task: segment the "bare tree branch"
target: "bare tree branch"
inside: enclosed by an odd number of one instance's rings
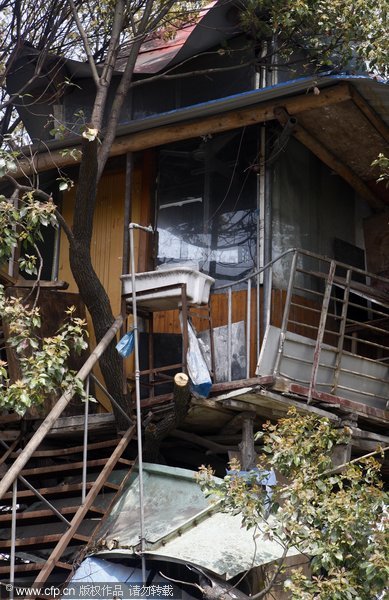
[[[100,84],[100,80],[96,65],[94,60],[90,46],[88,37],[82,24],[73,0],[68,0],[76,25],[81,37],[83,44],[88,60],[89,65],[91,69],[93,78],[97,88]]]

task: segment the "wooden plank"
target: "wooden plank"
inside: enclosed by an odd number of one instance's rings
[[[108,506],[105,511],[105,515],[101,518],[97,527],[93,533],[93,536],[85,549],[85,556],[88,552],[89,545],[91,542],[97,545],[98,541],[99,531],[103,528],[105,523],[110,516],[113,508],[120,497],[122,496],[124,488],[126,487],[128,481],[134,472],[132,468],[125,476],[118,487],[116,493]],[[134,461],[134,467],[138,461]]]
[[[34,452],[33,457],[36,458],[46,457],[61,456],[66,456],[83,452],[84,448],[83,444],[75,447],[65,448],[51,449],[38,451]],[[116,439],[97,442],[88,444],[87,448],[88,452],[94,450],[98,449],[102,449],[112,447],[117,445],[121,438],[116,438]],[[16,452],[12,452],[11,458],[16,458],[20,453],[20,451]]]
[[[245,411],[236,415],[221,429],[220,434],[226,436],[231,435],[229,434],[234,434],[242,430],[242,425],[243,419],[247,416],[254,418],[256,415],[256,411]]]
[[[16,514],[16,518],[18,522],[23,521],[28,521],[37,520],[45,518],[56,517],[52,510],[46,509],[43,510],[25,511]],[[71,514],[75,514],[79,507],[79,505],[76,506],[62,507],[60,511],[62,515]],[[12,521],[12,514],[0,514],[0,523],[6,523]],[[104,514],[104,510],[98,507],[94,507],[92,506],[89,511],[100,515]]]
[[[69,283],[65,281],[42,281],[42,279],[39,283],[39,289],[61,290],[65,290],[69,287]],[[18,279],[13,283],[14,287],[21,288],[33,288],[36,284],[36,280],[30,280]]]
[[[26,538],[17,538],[15,541],[15,546],[19,548],[23,547],[34,546],[32,547],[40,546],[44,546],[52,544],[60,541],[66,534],[60,533],[62,534],[52,534],[41,536],[37,536]],[[86,543],[90,540],[87,536],[79,534],[74,534],[72,537],[73,540],[82,542]],[[1,540],[2,548],[10,548],[12,543],[11,540]]]
[[[383,425],[385,423],[389,423],[389,412],[376,407],[374,407],[347,399],[339,396],[335,396],[324,392],[315,391],[311,394],[313,399],[319,401],[323,401],[329,404],[334,404],[339,406],[343,409],[345,409],[349,412],[353,412],[370,420],[375,421]],[[308,388],[291,382],[289,388],[289,392],[297,394],[301,396],[308,396]]]
[[[353,436],[357,438],[369,440],[375,443],[376,445],[380,444],[384,446],[389,445],[389,436],[380,434],[376,432],[374,432],[363,430],[357,427],[351,427],[352,432]]]
[[[375,182],[379,174],[379,169],[374,168],[370,165],[377,157],[380,152],[387,153],[389,147],[382,136],[358,107],[351,99],[323,110],[314,110],[302,113],[298,117],[298,123],[315,138],[320,140],[322,144],[333,152],[342,162],[346,164],[364,181],[369,185],[370,189],[385,201],[383,194],[385,187],[381,191]]]
[[[45,563],[43,562],[41,563],[30,563],[18,564],[14,565],[14,573],[22,573],[36,571],[40,571],[43,567]],[[69,571],[73,571],[73,565],[67,564],[68,563],[59,562],[56,566],[65,570]],[[10,573],[10,565],[5,566],[0,566],[0,574],[6,574]]]
[[[226,454],[230,450],[236,450],[238,449],[237,445],[231,446],[226,446],[212,441],[199,435],[185,431],[177,430],[173,430],[169,435],[176,438],[181,439],[195,445],[209,449],[212,452],[218,454],[222,453]]]
[[[226,392],[233,390],[239,389],[244,387],[257,386],[259,385],[264,386],[271,386],[274,380],[273,376],[265,376],[263,377],[255,377],[247,379],[239,380],[235,380],[230,382],[226,382],[216,383],[212,385],[211,393]]]
[[[78,484],[66,484],[57,486],[37,488],[41,495],[46,496],[54,497],[65,496],[73,494],[76,492],[82,492],[82,484],[80,483]],[[29,490],[18,490],[18,499],[25,498],[37,498],[33,491]],[[118,485],[110,482],[105,482],[104,487],[110,490],[117,491],[119,487]],[[5,502],[5,500],[12,500],[12,492],[7,492],[2,498]],[[87,491],[93,487],[93,482],[86,482],[86,487]]]
[[[0,282],[1,284],[6,286],[10,285],[14,285],[15,279],[15,278],[11,276],[5,271],[1,269],[0,270]]]
[[[260,103],[243,109],[235,109],[213,116],[185,121],[172,125],[166,125],[117,137],[112,146],[110,156],[117,156],[147,149],[174,142],[232,130],[268,121],[274,120],[274,108],[280,104],[280,99]],[[350,98],[350,90],[348,84],[342,83],[323,89],[319,95],[305,93],[281,100],[282,104],[290,114],[294,115],[306,111],[335,104]],[[39,172],[76,164],[77,162],[67,155],[63,156],[62,150],[53,150],[53,151],[37,154],[34,163],[34,168]],[[22,177],[31,173],[31,166],[28,161],[22,162],[21,169],[15,173],[14,177]],[[69,140],[73,147],[81,148]]]
[[[33,476],[59,472],[72,471],[82,470],[84,463],[83,461],[76,462],[39,467],[25,469],[20,472],[20,475],[25,476]],[[96,467],[103,466],[107,462],[107,458],[100,459],[96,459],[87,461],[86,464],[88,470],[92,469]],[[120,464],[123,464],[127,466],[132,466],[134,462],[124,459],[119,458],[117,462]]]
[[[3,424],[17,422],[21,421],[21,416],[15,413],[12,413],[8,414],[0,415],[0,424]]]
[[[71,525],[63,535],[47,560],[46,564],[38,576],[34,585],[45,581],[55,567],[56,563],[61,557],[64,551],[71,541],[77,538],[76,532],[84,518],[103,486],[130,441],[133,437],[135,432],[135,427],[131,427],[126,432],[111,456],[107,461],[103,469],[96,480],[93,486],[87,495],[84,504],[81,505],[72,520]]]
[[[331,412],[323,410],[312,405],[308,405],[304,402],[285,397],[267,390],[262,390],[258,389],[252,393],[245,396],[245,400],[235,399],[227,399],[222,401],[223,406],[236,410],[255,410],[258,415],[262,415],[262,411],[275,410],[285,413],[293,406],[303,413],[314,413],[320,416],[326,417],[335,422],[339,422],[339,417]]]
[[[173,401],[173,393],[169,393],[171,394],[166,394],[157,396],[147,399],[145,399],[141,400],[141,408],[146,408],[168,403]]]
[[[74,433],[79,433],[84,431],[84,415],[77,415],[75,416],[62,417],[58,418],[49,432],[50,438],[58,435]],[[111,413],[103,413],[99,414],[90,414],[88,420],[88,431],[93,432],[103,431],[111,428],[115,426],[115,416]]]
[[[5,441],[14,441],[19,439],[20,437],[20,432],[17,430],[4,430],[0,431],[0,439],[4,440]]]
[[[14,572],[17,573],[25,572],[38,571],[44,566],[44,563],[27,563],[25,564],[18,564],[14,565]],[[10,572],[10,565],[6,565],[8,566],[0,566],[0,574],[9,574]]]

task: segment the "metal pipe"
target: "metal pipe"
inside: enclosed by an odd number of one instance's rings
[[[265,185],[265,168],[266,146],[266,130],[263,123],[260,128],[259,153],[259,170],[257,184],[257,205],[258,211],[257,234],[257,267],[262,268],[265,262],[264,247],[264,229]],[[261,285],[263,282],[263,275],[258,275],[256,283],[257,285],[256,295],[257,299],[256,310],[256,352],[259,356],[261,341]],[[268,49],[268,43],[265,39],[261,44],[260,59],[261,66],[256,81],[256,89],[262,89],[266,88],[267,82],[267,70],[266,57]]]
[[[232,366],[231,362],[232,356],[232,350],[231,346],[232,340],[232,290],[229,286],[228,293],[228,315],[227,338],[227,349],[228,371],[228,381],[232,381]]]
[[[343,355],[344,347],[344,339],[346,330],[347,318],[349,296],[352,273],[351,269],[348,269],[346,277],[346,283],[343,295],[343,303],[340,323],[340,327],[338,343],[338,351],[336,356],[335,371],[333,385],[331,392],[335,394],[337,390],[341,368],[341,360]]]
[[[41,495],[39,491],[22,476],[18,475],[17,479],[26,487],[36,495],[38,499],[42,501],[52,512],[68,526],[70,526],[70,522],[48,501],[45,497]],[[10,450],[8,446],[4,441],[0,439],[0,443],[6,450]]]
[[[264,218],[264,233],[263,237],[264,241],[264,262],[267,263],[271,262],[272,258],[272,188],[273,170],[271,166],[265,165],[265,195]],[[265,330],[268,311],[272,308],[267,306],[267,302],[271,299],[271,295],[269,295],[269,286],[271,286],[270,274],[267,270],[264,274],[263,285],[263,293],[265,305],[264,304],[263,319],[263,330]]]
[[[89,397],[90,379],[89,375],[86,380],[86,394],[84,416],[84,425],[83,448],[83,455],[82,478],[82,504],[84,504],[86,496],[86,489],[87,467],[87,458],[88,452],[87,448],[88,442],[88,431],[89,409]]]
[[[137,423],[138,459],[140,513],[140,545],[142,573],[142,582],[146,583],[145,543],[144,510],[143,462],[142,436],[141,417],[140,388],[139,346],[136,292],[135,263],[134,242],[134,229],[138,229],[149,233],[153,233],[153,227],[144,227],[134,223],[129,223],[130,250],[131,273],[132,291],[132,305],[133,321],[134,343],[135,379],[135,391],[136,401]]]
[[[285,339],[285,334],[287,327],[289,315],[294,280],[297,264],[297,258],[298,254],[296,250],[293,256],[286,297],[283,317],[280,334],[280,338],[279,345],[273,371],[273,375],[276,377],[277,376],[283,351]]]
[[[11,586],[10,595],[10,600],[13,600],[14,596],[13,590],[15,578],[15,555],[16,533],[17,499],[17,479],[13,482],[12,499],[12,511],[11,534],[11,539],[10,562],[10,582]]]
[[[267,291],[268,295],[265,305],[266,307],[265,330],[265,332],[268,326],[269,326],[271,321],[272,305],[272,289],[273,271],[272,266],[270,266],[268,272],[269,283]]]
[[[124,207],[124,221],[125,225],[123,235],[123,249],[122,272],[123,275],[129,273],[129,254],[130,250],[129,239],[129,229],[127,224],[130,223],[131,217],[132,186],[133,162],[133,153],[130,152],[126,154],[125,188]]]
[[[246,377],[249,378],[250,376],[251,348],[250,349],[251,339],[251,279],[248,280],[247,295],[247,315],[246,322],[247,320],[246,333]]]
[[[259,181],[258,192],[259,196],[258,201],[259,205],[258,206],[259,213],[258,220],[258,233],[257,231],[259,247],[258,264],[260,268],[264,266],[265,262],[264,247],[264,224],[265,202],[265,167],[266,145],[266,131],[263,125],[260,129],[259,167]],[[263,272],[257,276],[257,337],[256,341],[257,355],[259,353],[261,338],[261,285],[263,282]]]
[[[23,476],[19,475],[18,478],[21,483],[36,495],[38,499],[42,501],[54,514],[68,526],[70,527],[71,523],[57,510],[55,506],[53,506],[31,483],[26,480]]]
[[[57,281],[58,279],[59,266],[60,244],[61,227],[58,225],[55,230],[54,249],[52,262],[51,281]]]
[[[257,270],[252,272],[248,275],[236,281],[232,284],[229,283],[215,288],[213,288],[213,293],[217,291],[218,292],[221,290],[231,288],[239,284],[246,282],[251,278],[259,275],[265,271],[271,266],[286,256],[291,253],[295,253],[297,251],[300,253],[305,253],[295,248],[290,248],[285,251],[267,263],[262,267]]]
[[[311,404],[313,393],[316,388],[316,383],[318,372],[321,349],[323,341],[328,310],[336,268],[336,262],[331,260],[327,281],[322,307],[322,310],[320,318],[318,333],[315,346],[309,391],[307,399],[307,404]]]
[[[126,418],[130,425],[133,424],[132,420],[119,404],[108,391],[104,386],[92,372],[89,377],[93,379],[93,380],[95,384],[99,387],[101,391],[103,391],[112,404],[115,405],[116,409],[121,413],[124,418]]]

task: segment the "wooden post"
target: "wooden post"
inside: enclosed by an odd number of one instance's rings
[[[239,448],[241,456],[241,469],[245,471],[254,468],[256,465],[257,457],[254,446],[254,434],[253,430],[254,422],[252,415],[246,415],[243,420],[242,427],[242,441],[239,445]]]

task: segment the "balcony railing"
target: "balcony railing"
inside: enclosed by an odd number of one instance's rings
[[[284,378],[298,384],[307,390],[308,402],[319,395],[330,394],[384,409],[389,395],[389,280],[343,263],[307,251],[292,249],[285,252],[261,269],[238,282],[217,289],[227,294],[227,339],[228,381],[232,381],[233,347],[233,327],[234,301],[242,302],[242,286],[245,295],[246,369],[246,378],[255,374],[263,377]],[[239,298],[234,292],[235,288],[240,290]]]

